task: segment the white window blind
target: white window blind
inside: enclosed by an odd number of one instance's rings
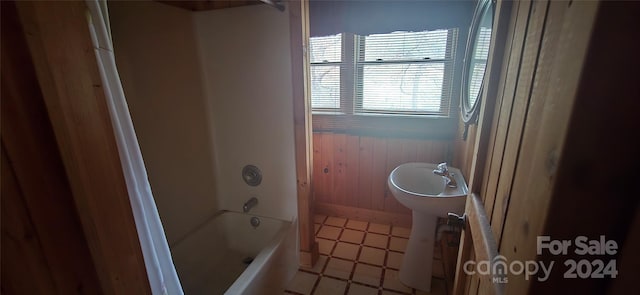
[[[387,34],[377,34],[359,37],[358,52],[356,60],[356,112],[366,112],[408,114],[419,114],[443,116],[449,116],[452,87],[454,54],[457,35],[457,29],[445,29],[432,31],[414,32],[395,32]]]
[[[413,32],[397,32],[364,36],[349,34],[340,34],[331,36],[310,38],[311,84],[311,101],[313,111],[337,111],[349,114],[378,113],[393,115],[405,114],[412,115],[424,115],[448,117],[450,113],[455,47],[457,43],[457,29],[440,29],[431,31]],[[345,89],[354,89],[354,91],[345,91]]]
[[[478,34],[477,40],[472,57],[471,63],[472,65],[472,70],[469,85],[469,95],[470,105],[473,105],[478,96],[483,79],[487,62],[491,37],[491,27],[480,27]]]
[[[318,110],[335,110],[340,109],[341,82],[342,54],[342,33],[336,35],[310,38],[310,46],[311,96],[312,108]]]

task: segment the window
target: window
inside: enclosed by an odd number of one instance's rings
[[[342,34],[323,37],[315,37],[310,39],[311,83],[312,109],[336,110],[340,108],[340,76],[342,61]]]
[[[457,29],[443,29],[439,30],[416,32],[397,32],[364,36],[349,34],[310,38],[311,72],[312,87],[311,92],[312,107],[315,112],[328,111],[357,115],[371,113],[394,115],[398,114],[449,117],[450,110]]]

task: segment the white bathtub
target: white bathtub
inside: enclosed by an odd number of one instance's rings
[[[233,212],[221,211],[186,237],[171,247],[172,255],[185,295],[215,294],[281,294],[287,282],[293,277],[298,268],[297,239],[297,221],[292,222]],[[249,223],[252,217],[260,218],[260,225],[255,228]],[[245,263],[248,257],[254,258],[250,265]]]

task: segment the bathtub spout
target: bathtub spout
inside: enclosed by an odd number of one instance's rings
[[[251,197],[245,204],[244,202],[243,208],[243,212],[245,213],[249,212],[251,208],[252,208],[258,204],[258,199],[254,197]]]

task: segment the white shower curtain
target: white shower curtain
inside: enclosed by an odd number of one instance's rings
[[[128,191],[150,285],[153,294],[183,294],[182,288],[175,269],[169,248],[150,187],[145,167],[120,80],[117,70],[109,31],[108,16],[106,2],[94,0],[86,0],[89,9],[88,21],[105,94],[107,101]]]

